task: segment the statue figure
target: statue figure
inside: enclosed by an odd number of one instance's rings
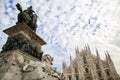
[[[18,2],[16,5],[17,9],[21,12],[18,14],[18,22],[16,23],[20,23],[23,22],[27,24],[33,31],[36,31],[37,26],[36,21],[37,23],[37,16],[34,11],[33,12],[32,6],[28,7],[27,9],[23,11],[21,6]]]
[[[42,61],[45,61],[51,64],[50,65],[54,64],[53,63],[53,57],[48,54],[45,54],[42,59]]]

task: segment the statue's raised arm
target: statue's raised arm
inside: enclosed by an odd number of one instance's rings
[[[17,9],[21,12],[23,11],[22,8],[22,7],[18,2],[16,5]]]
[[[34,9],[33,11],[32,6],[28,7],[27,9],[23,11],[22,8],[22,7],[18,2],[16,5],[17,9],[21,12],[18,14],[18,22],[16,23],[20,23],[23,22],[27,24],[33,31],[36,31],[37,26],[36,22],[37,24],[37,14],[36,16]]]

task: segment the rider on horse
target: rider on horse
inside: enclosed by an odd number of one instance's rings
[[[37,16],[34,11],[33,12],[32,6],[28,7],[27,9],[23,11],[21,6],[18,2],[16,5],[17,9],[21,12],[18,14],[18,22],[16,23],[20,23],[23,22],[27,24],[33,31],[36,31],[37,26],[36,21],[37,23]]]

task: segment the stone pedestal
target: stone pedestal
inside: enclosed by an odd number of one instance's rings
[[[50,66],[50,63],[43,60],[39,61],[40,60],[36,58],[31,56],[28,54],[23,54],[21,51],[17,50],[10,50],[12,51],[7,51],[2,53],[1,55],[0,53],[0,80],[60,80],[59,77],[59,76],[58,72],[53,69],[52,66],[51,64]]]
[[[32,42],[39,44],[37,45],[41,45],[41,46],[46,44],[46,42],[41,38],[32,30],[31,29],[29,26],[24,23],[20,23],[16,25],[5,30],[4,31],[5,33],[9,35],[9,37],[13,36],[19,33],[23,33],[26,37],[27,38],[30,40],[34,41]]]
[[[9,36],[7,41],[5,45],[4,44],[2,52],[12,50],[19,50],[24,52],[22,53],[26,53],[30,54],[30,55],[35,57],[39,59],[40,60],[41,60],[43,52],[41,50],[41,46],[47,43],[37,35],[34,31],[29,28],[29,26],[28,26],[24,23],[20,23],[12,27],[5,30],[3,31]]]
[[[49,55],[45,54],[47,55],[42,56],[43,54],[43,52],[41,50],[41,46],[45,45],[46,43],[43,39],[38,36],[31,28],[24,23],[20,23],[12,27],[5,30],[4,31],[7,35],[8,33],[8,38],[6,44],[4,45],[0,54],[0,80],[63,80],[63,75],[55,70],[52,66],[52,64],[53,58]]]

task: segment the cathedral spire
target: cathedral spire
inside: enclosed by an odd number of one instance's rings
[[[72,58],[70,53],[70,64],[72,62]]]
[[[113,65],[113,63],[108,51],[105,51],[106,59],[106,60],[110,65],[112,63]]]
[[[108,61],[108,57],[106,51],[105,53],[106,61]]]
[[[63,58],[62,65],[63,69],[67,68],[66,67],[66,63],[64,59]]]
[[[96,47],[96,53],[99,60],[100,58],[100,56],[98,51]]]
[[[113,63],[108,51],[106,51],[108,57],[108,61],[111,63]]]
[[[86,43],[85,46],[84,45],[86,52],[88,50],[87,45]]]
[[[67,72],[67,68],[65,59],[63,59],[62,64],[62,70],[64,74],[64,75],[66,78],[67,80],[67,74],[66,76]]]
[[[78,52],[79,54],[79,50],[78,45],[76,49],[75,47],[75,52],[77,57]]]
[[[91,54],[91,51],[88,43],[87,46],[87,50],[90,52],[87,52]]]

